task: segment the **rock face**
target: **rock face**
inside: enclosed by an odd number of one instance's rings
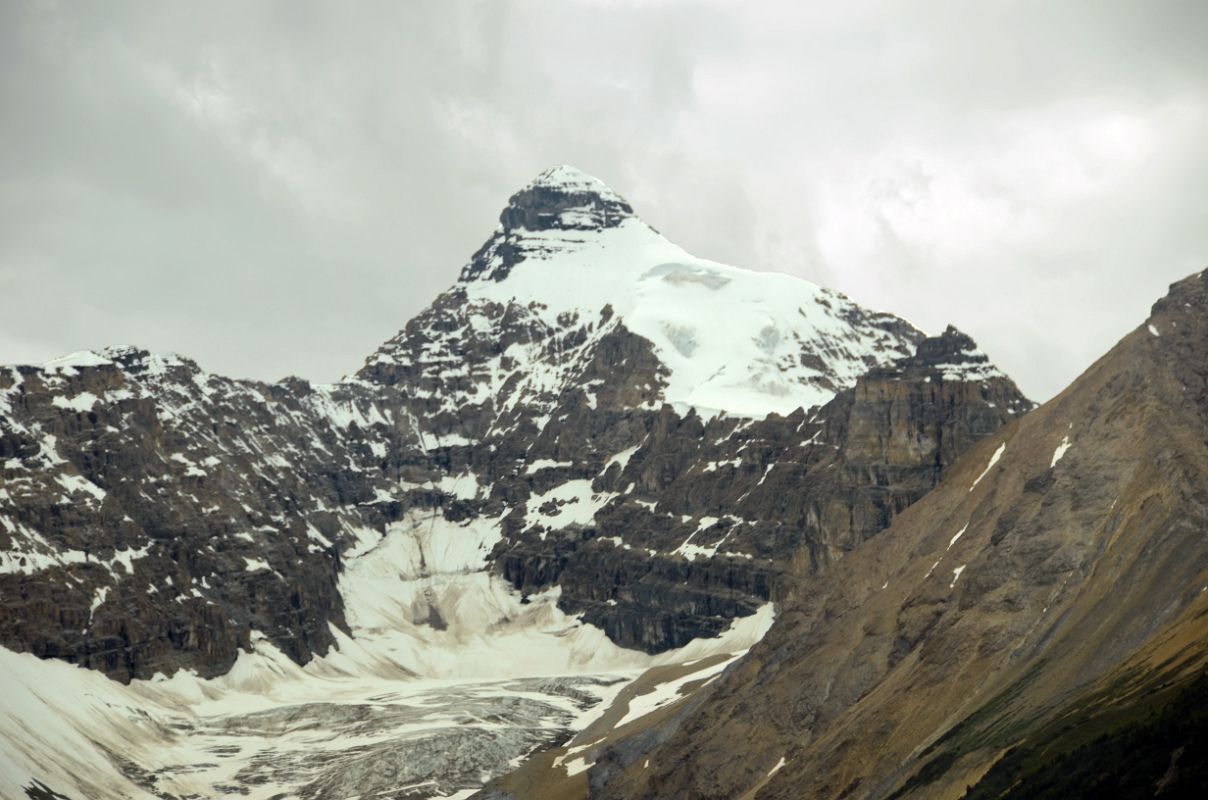
[[[223,674],[257,631],[299,663],[327,650],[344,621],[337,581],[343,556],[372,547],[394,526],[413,526],[436,512],[447,522],[484,530],[482,564],[527,593],[560,586],[562,607],[599,626],[621,645],[655,653],[716,632],[830,565],[882,529],[941,480],[960,453],[1032,406],[965,336],[952,329],[930,340],[901,319],[861,308],[839,294],[784,275],[753,273],[695,258],[663,239],[603,184],[570,168],[554,168],[511,197],[498,228],[449,290],[368,359],[353,379],[326,387],[291,378],[272,385],[209,376],[190,360],[121,347],[81,354],[45,366],[0,368],[0,645],[76,662],[123,680],[190,668],[204,675]]]
[[[190,361],[120,346],[43,366],[0,369],[0,640],[5,646],[91,666],[123,680],[189,667],[210,675],[226,672],[253,629],[263,631],[300,663],[331,643],[328,621],[341,622],[341,604],[335,586],[341,551],[369,526],[379,526],[397,512],[398,501],[390,498],[381,463],[392,432],[371,394],[351,385],[318,390],[297,379],[270,386],[207,375]]]
[[[983,367],[973,382],[923,353],[942,347],[959,347],[958,353],[977,356],[971,341],[952,328],[939,338],[922,340],[918,355],[868,374],[820,409],[756,420],[681,418],[667,407],[654,420],[634,451],[597,474],[591,491],[611,498],[581,530],[552,544],[544,528],[524,529],[496,549],[504,575],[527,592],[561,584],[565,607],[606,630],[615,642],[648,650],[678,646],[697,636],[717,634],[735,616],[745,615],[770,599],[778,600],[804,576],[817,574],[859,543],[881,531],[899,513],[936,485],[955,456],[1030,407],[1010,380]]]
[[[544,232],[575,231],[589,234],[618,226],[623,222],[635,219],[630,205],[601,182],[570,167],[560,166],[543,172],[534,182],[513,196],[500,216],[500,228],[473,257],[461,274],[461,281],[484,280],[502,281],[509,275],[512,266],[529,257],[547,252],[538,239],[528,236],[526,232]]]
[[[775,625],[762,642],[664,735],[617,744],[588,775],[593,798],[711,797],[791,798],[1190,797],[1203,790],[1205,724],[1201,705],[1208,668],[1208,394],[1208,270],[1174,285],[1149,318],[1050,403],[993,433],[953,462],[936,489],[894,518],[887,530],[787,597]],[[920,346],[920,352],[952,362],[945,343]],[[969,416],[953,427],[982,424]]]

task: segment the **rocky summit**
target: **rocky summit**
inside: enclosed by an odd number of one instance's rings
[[[745,270],[694,257],[666,240],[605,184],[570,167],[554,167],[511,196],[493,233],[451,286],[340,384],[314,385],[296,377],[269,384],[213,376],[188,358],[117,346],[0,370],[0,663],[11,686],[0,758],[0,794],[39,797],[369,796],[434,797],[468,793],[598,721],[638,713],[633,686],[680,680],[686,664],[725,672],[676,724],[692,738],[665,731],[650,770],[633,766],[653,744],[603,746],[574,776],[606,796],[717,796],[750,790],[764,759],[741,749],[703,769],[695,759],[723,729],[748,731],[750,744],[792,756],[763,791],[825,781],[822,721],[893,672],[914,666],[957,607],[952,601],[994,573],[969,554],[967,574],[938,564],[923,582],[905,579],[926,549],[920,529],[969,511],[961,552],[1006,527],[970,506],[1016,464],[1016,439],[1046,420],[967,335],[951,327],[936,336],[793,276]],[[885,598],[904,592],[897,616],[856,624],[867,659],[816,658],[851,603],[893,563]],[[1002,581],[1047,587],[1089,564],[1091,548],[1060,557],[1053,543],[1017,551]],[[1024,478],[1028,503],[1060,497],[1093,413],[1107,414],[1105,389],[1069,416],[1066,466]],[[996,599],[997,653],[1010,652],[1021,624],[1010,616],[1040,595]],[[889,781],[888,760],[915,752],[870,751],[860,781]],[[969,473],[1004,441],[1009,452],[973,492]],[[1072,508],[1098,502],[1100,491],[1070,478]],[[1144,345],[1171,347],[1189,328],[1172,329]],[[974,680],[941,684],[979,697]],[[946,666],[969,649],[945,642]],[[1140,393],[1130,376],[1109,385]],[[953,763],[982,764],[963,750]],[[734,661],[770,629],[748,658]]]

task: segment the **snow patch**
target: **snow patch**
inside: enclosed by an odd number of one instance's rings
[[[652,691],[631,698],[628,703],[626,713],[616,724],[617,729],[660,709],[680,699],[687,684],[704,681],[706,685],[713,680],[728,666],[743,656],[745,651],[711,665],[692,671],[676,679],[657,685]]]
[[[1062,440],[1055,450],[1050,465],[1050,469],[1056,466],[1056,465],[1063,457],[1071,445],[1068,434]]]
[[[636,445],[625,449],[615,454],[609,458],[601,472],[607,472],[614,464],[619,465],[621,470],[624,470],[634,453],[639,449],[640,445]]]
[[[593,522],[597,511],[604,507],[615,495],[611,493],[593,493],[590,480],[582,479],[574,479],[555,487],[542,494],[531,496],[527,502],[526,519],[530,528],[538,524],[553,530],[564,528],[571,525],[587,525]]]
[[[81,492],[89,496],[94,500],[102,502],[106,495],[105,490],[78,474],[60,473],[55,476],[56,482],[62,487],[68,496]]]
[[[467,500],[475,498],[479,491],[479,485],[476,475],[470,472],[464,472],[456,476],[443,475],[437,485],[441,492],[461,500]]]
[[[90,411],[99,400],[97,396],[89,392],[82,392],[70,398],[59,395],[54,396],[51,401],[54,406],[82,413]]]
[[[573,466],[573,462],[565,461],[557,461],[552,459],[542,458],[528,463],[525,470],[525,474],[533,474],[543,469],[569,468]]]
[[[115,363],[109,359],[93,351],[86,351],[75,352],[49,360],[42,365],[44,368],[51,369],[100,366]]]
[[[996,449],[984,471],[976,478],[968,490],[971,492],[998,462],[1005,451],[1006,444],[1004,442]]]

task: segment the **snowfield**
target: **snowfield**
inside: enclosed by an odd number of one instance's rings
[[[260,635],[253,636],[253,652],[241,654],[230,673],[208,681],[188,672],[123,685],[93,671],[0,648],[0,679],[5,686],[0,723],[0,797],[22,797],[35,780],[72,798],[151,798],[159,795],[329,798],[368,797],[388,789],[394,798],[466,797],[490,779],[517,766],[528,753],[560,743],[598,717],[626,685],[652,666],[691,661],[719,653],[740,655],[765,633],[774,618],[770,604],[755,615],[737,621],[725,635],[656,656],[618,648],[599,630],[557,610],[557,589],[523,601],[510,585],[482,570],[484,558],[499,534],[496,520],[478,520],[463,526],[430,514],[410,516],[348,558],[340,586],[351,631],[333,630],[338,648],[300,668]],[[670,686],[649,703],[627,710],[626,721],[657,708],[676,692]]]
[[[693,407],[704,416],[719,414],[758,418],[823,404],[869,368],[911,354],[900,338],[877,325],[882,315],[870,315],[841,294],[790,275],[742,269],[692,256],[634,217],[599,231],[524,231],[528,258],[512,268],[505,281],[478,280],[465,283],[470,303],[532,303],[547,324],[554,327],[566,313],[594,321],[607,305],[629,330],[653,342],[658,359],[670,370],[663,400],[684,409]],[[823,355],[825,363],[802,363],[802,351]]]

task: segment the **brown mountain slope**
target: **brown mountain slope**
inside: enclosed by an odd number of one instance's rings
[[[1129,335],[1058,397],[976,446],[955,464],[937,489],[899,516],[888,530],[844,558],[820,581],[787,603],[772,631],[663,745],[647,752],[615,747],[589,774],[593,796],[608,798],[701,797],[814,798],[959,797],[999,760],[1019,759],[1025,747],[1062,740],[1044,726],[1098,702],[1122,709],[1172,683],[1192,688],[1204,669],[1203,616],[1208,598],[1208,271],[1175,284],[1144,325]],[[1138,777],[1150,797],[1164,778],[1166,794],[1178,794],[1180,772]],[[1010,778],[996,795],[1012,797]]]

